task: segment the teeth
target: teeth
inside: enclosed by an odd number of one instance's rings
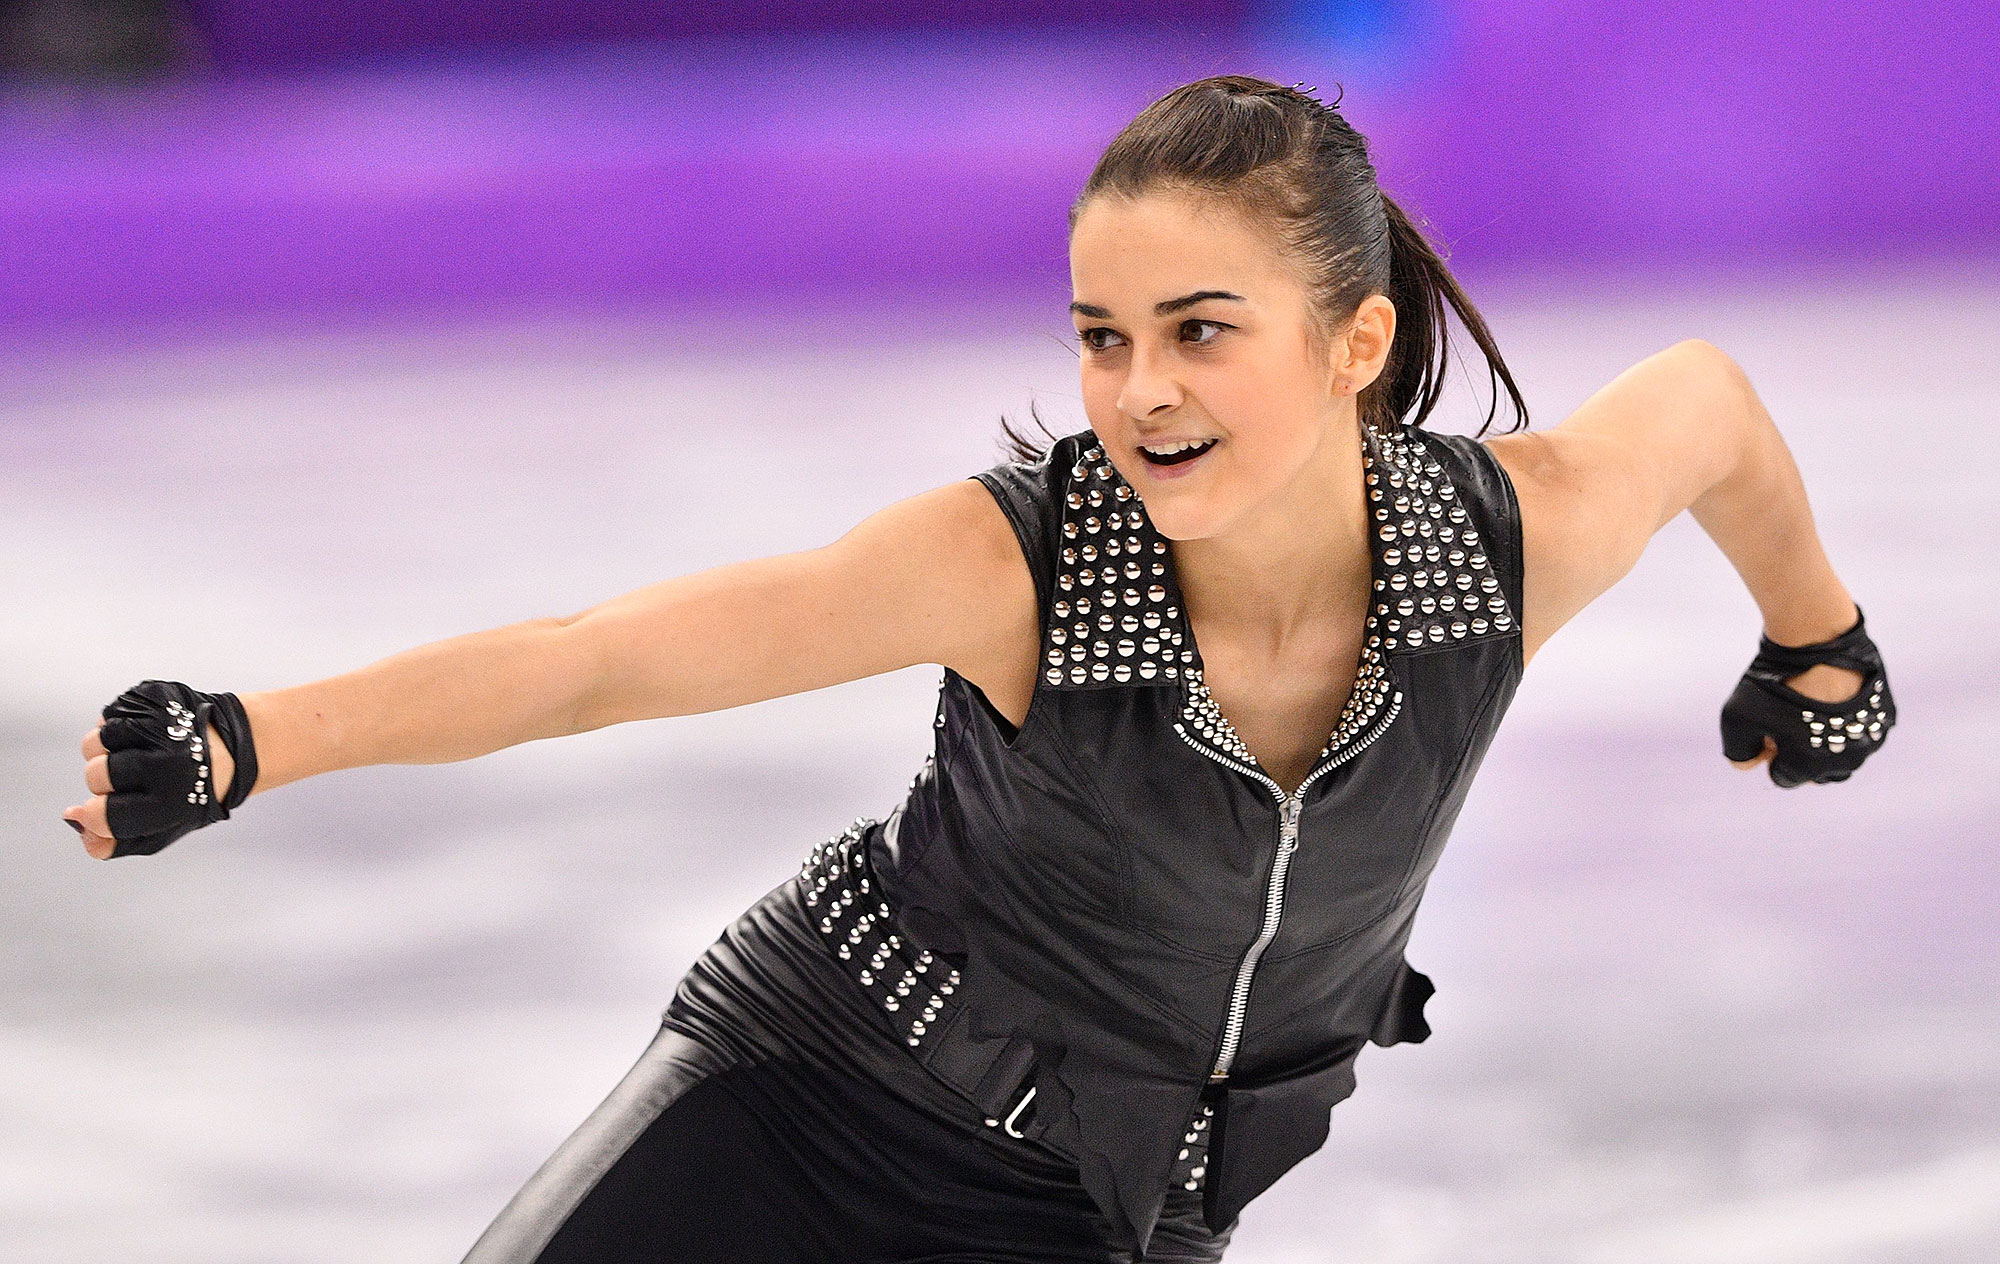
[[[1199,440],[1182,442],[1164,445],[1142,445],[1143,450],[1153,454],[1162,456],[1169,455],[1185,450],[1200,447],[1212,442],[1212,440]]]

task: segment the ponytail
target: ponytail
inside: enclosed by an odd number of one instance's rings
[[[1047,441],[1041,442],[1016,430],[1008,418],[1003,413],[1001,420],[1002,439],[999,444],[1003,458],[1009,461],[1030,464],[1038,463],[1052,446],[1057,437],[1040,417],[1032,400],[1029,406],[1032,419],[1041,430]]]
[[[1364,423],[1377,433],[1387,432],[1398,422],[1421,428],[1442,394],[1449,349],[1445,307],[1448,302],[1486,358],[1493,403],[1477,435],[1483,436],[1497,414],[1502,386],[1525,429],[1528,409],[1486,323],[1428,239],[1393,199],[1377,188],[1386,223],[1390,258],[1387,294],[1397,311],[1396,331],[1385,367],[1379,377],[1360,393],[1357,402]]]

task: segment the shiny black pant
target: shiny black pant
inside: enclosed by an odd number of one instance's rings
[[[855,985],[824,952],[787,882],[753,906],[700,958],[681,983],[655,1037],[625,1078],[517,1194],[470,1251],[463,1264],[634,1264],[646,1262],[761,1264],[1131,1264],[1131,1256],[1108,1245],[1101,1217],[1069,1161],[1052,1149],[984,1127],[974,1111],[887,1035]],[[1230,1234],[1211,1235],[1200,1222],[1200,1195],[1174,1188],[1149,1245],[1146,1261],[1219,1261]]]

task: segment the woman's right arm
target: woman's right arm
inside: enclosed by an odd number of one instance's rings
[[[1034,585],[1011,526],[985,486],[969,478],[901,500],[873,514],[830,545],[734,563],[651,584],[566,617],[540,618],[421,645],[348,673],[285,689],[240,695],[259,759],[252,795],[320,773],[375,764],[423,764],[462,761],[528,741],[583,732],[627,721],[713,711],[821,688],[922,663],[946,665],[975,680],[1032,666],[1038,632]],[[109,856],[106,759],[95,729],[83,740],[90,800],[64,813],[83,824],[87,850]],[[211,729],[217,794],[228,789],[224,750]]]

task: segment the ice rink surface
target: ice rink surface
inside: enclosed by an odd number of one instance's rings
[[[916,669],[728,712],[629,725],[450,765],[357,769],[278,789],[155,858],[92,863],[58,815],[84,795],[76,744],[114,694],[147,676],[246,693],[334,675],[423,642],[586,605],[673,574],[828,542],[878,506],[997,463],[996,419],[1036,404],[1061,433],[1084,426],[1061,309],[940,304],[830,321],[695,312],[187,338],[145,347],[20,351],[0,365],[0,815],[7,875],[0,892],[0,1256],[40,1264],[449,1264],[643,1049],[682,970],[744,906],[791,875],[814,842],[895,804],[929,747],[936,669]],[[1758,614],[1726,561],[1685,514],[1662,531],[1631,576],[1555,636],[1530,667],[1431,887],[1409,956],[1438,982],[1429,1043],[1367,1052],[1326,1145],[1248,1209],[1229,1259],[1244,1264],[1985,1264],[2000,1241],[2000,663],[1991,626],[2000,605],[2000,279],[1937,270],[1782,283],[1473,287],[1544,429],[1629,364],[1686,336],[1710,339],[1745,366],[1804,470],[1823,540],[1885,654],[1901,715],[1892,740],[1852,781],[1785,791],[1722,760],[1715,716],[1756,647]],[[1438,429],[1471,431],[1486,406],[1457,368]]]

